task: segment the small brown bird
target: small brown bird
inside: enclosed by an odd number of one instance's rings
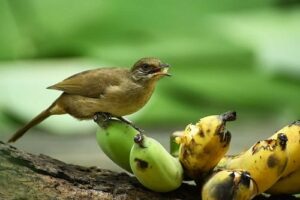
[[[134,113],[143,107],[150,98],[154,90],[157,81],[162,77],[169,76],[168,71],[169,65],[161,62],[158,58],[142,58],[135,63],[131,69],[119,68],[103,68],[85,71],[74,75],[48,88],[63,91],[63,93],[49,107],[34,118],[30,122],[20,129],[10,138],[8,142],[14,142],[26,133],[31,128],[52,115],[68,114],[80,120],[92,119],[96,113],[107,113],[112,116],[124,120],[123,116]]]

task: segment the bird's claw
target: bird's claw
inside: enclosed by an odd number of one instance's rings
[[[99,112],[98,112],[94,114],[93,118],[94,122],[95,122],[100,125],[100,126],[105,127],[105,125],[112,117],[109,113]]]

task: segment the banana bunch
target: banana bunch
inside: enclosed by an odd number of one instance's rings
[[[229,144],[231,139],[231,135],[229,131],[226,131],[226,122],[236,120],[236,112],[228,112],[220,115],[214,115],[202,118],[196,125],[191,124],[187,126],[185,130],[181,135],[176,138],[176,142],[180,144],[179,151],[179,159],[185,170],[186,175],[191,178],[197,181],[201,181],[201,179],[215,167],[220,160],[225,154],[229,148]]]
[[[300,152],[300,121],[295,122],[282,128],[268,139],[259,141],[253,145],[247,150],[235,156],[231,156],[225,155],[229,148],[231,137],[230,132],[226,130],[226,122],[236,120],[236,112],[228,112],[223,114],[208,116],[200,119],[198,123],[188,125],[185,130],[173,133],[170,138],[170,153],[156,140],[139,133],[129,125],[123,122],[111,119],[102,121],[97,121],[100,127],[97,132],[97,141],[103,152],[117,164],[129,172],[133,173],[142,185],[151,190],[158,192],[168,192],[177,189],[182,183],[184,175],[188,178],[194,180],[201,189],[202,200],[218,200],[222,199],[245,200],[251,199],[255,196],[262,193],[277,194],[291,194],[300,193],[300,157],[298,153]]]
[[[207,181],[202,188],[202,200],[215,200],[226,199],[235,200],[246,200],[251,199],[258,194],[258,189],[256,183],[247,171],[237,170],[224,170],[213,173],[213,175],[209,177]]]
[[[183,169],[178,159],[174,157],[157,141],[152,138],[148,137],[144,135],[137,135],[135,138],[135,143],[131,150],[130,155],[130,165],[133,172],[137,179],[147,188],[153,191],[160,192],[168,192],[176,189],[182,184],[183,176]]]
[[[300,121],[295,122],[282,128],[268,139],[260,141],[254,144],[250,149],[235,156],[224,156],[221,160],[218,154],[214,150],[219,151],[219,143],[211,137],[206,141],[203,137],[201,142],[199,136],[206,132],[199,128],[199,123],[204,121],[206,126],[214,124],[208,122],[209,120],[202,120],[194,126],[190,124],[184,132],[176,132],[171,137],[171,145],[172,143],[171,153],[176,157],[178,150],[180,160],[184,167],[185,172],[195,180],[202,174],[207,175],[200,177],[206,181],[202,189],[202,199],[224,199],[226,195],[232,199],[250,199],[254,196],[263,192],[271,194],[291,194],[300,193]],[[203,162],[213,166],[218,157],[219,161],[212,174],[205,174],[205,170],[209,170]],[[242,180],[245,180],[245,173],[251,180],[252,187],[245,187],[238,177],[244,177]],[[179,147],[174,144],[174,137],[177,136],[176,140],[180,143]],[[205,145],[212,141],[216,142],[211,146]],[[210,159],[206,157],[210,152],[214,152],[210,155]],[[204,149],[208,153],[201,154]],[[224,154],[224,150],[218,153]],[[211,117],[202,118],[207,119]],[[194,144],[200,144],[199,146]]]

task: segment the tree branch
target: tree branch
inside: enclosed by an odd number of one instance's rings
[[[126,200],[139,199],[188,199],[199,199],[200,191],[196,191],[196,187],[185,184],[179,189],[173,192],[164,194],[156,193],[145,189],[135,178],[124,173],[118,173],[94,167],[84,167],[65,163],[45,155],[33,155],[17,149],[0,141],[0,199],[37,199],[41,200],[46,199],[99,199],[103,200],[118,199]]]

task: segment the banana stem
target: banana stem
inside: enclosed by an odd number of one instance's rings
[[[236,119],[236,115],[237,117],[236,112],[237,111],[228,111],[228,112],[221,114],[221,116],[224,122],[225,121],[226,122],[231,121],[235,121]]]
[[[134,142],[140,146],[141,148],[145,148],[144,143],[144,135],[141,133],[137,134],[134,138]]]

